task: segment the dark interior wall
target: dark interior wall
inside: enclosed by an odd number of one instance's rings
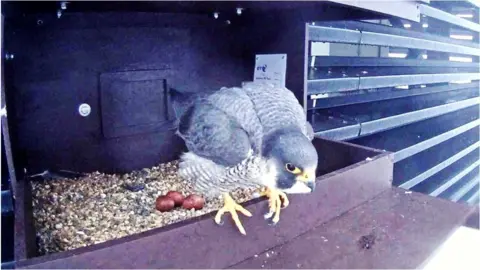
[[[184,143],[175,135],[171,126],[155,108],[164,106],[164,85],[158,81],[148,81],[152,76],[166,81],[167,85],[190,91],[198,91],[236,85],[253,77],[253,66],[246,66],[246,55],[238,48],[242,45],[231,26],[204,16],[145,13],[78,13],[66,15],[60,19],[45,17],[26,17],[6,22],[6,46],[15,52],[15,60],[8,63],[9,77],[7,92],[14,96],[15,114],[20,153],[24,157],[27,169],[32,173],[50,169],[63,169],[81,171],[93,171],[122,172],[149,166],[174,159],[182,148]],[[118,120],[110,126],[122,123],[147,125],[147,129],[105,137],[105,112],[113,106]],[[102,80],[104,73],[117,73],[124,72],[113,87],[103,87]],[[91,114],[86,117],[80,116],[77,110],[80,103],[89,103],[92,109]],[[130,81],[139,78],[146,81],[147,93]],[[141,123],[142,115],[133,117],[143,106],[144,117],[154,122]],[[101,100],[107,91],[111,100]],[[115,99],[123,100],[125,104],[114,102]]]

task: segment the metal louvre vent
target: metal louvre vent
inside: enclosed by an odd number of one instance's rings
[[[392,18],[375,21],[351,21],[315,22],[308,25],[309,55],[309,64],[307,86],[307,115],[314,128],[316,136],[348,141],[358,144],[394,152],[395,165],[393,182],[396,186],[451,200],[474,204],[479,202],[480,162],[480,121],[479,117],[480,83],[479,7],[468,2],[444,1],[430,1],[430,5],[419,2],[419,9],[422,16],[419,23]]]

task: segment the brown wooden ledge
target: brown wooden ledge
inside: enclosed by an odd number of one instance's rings
[[[338,268],[376,269],[383,268],[409,269],[419,267],[446,239],[454,230],[462,225],[475,208],[460,204],[397,188],[392,188],[366,203],[324,224],[315,228],[285,244],[271,249],[263,253],[259,254],[231,267],[236,269],[275,268],[293,269],[298,268],[321,268],[325,269]]]

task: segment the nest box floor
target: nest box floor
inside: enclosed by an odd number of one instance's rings
[[[206,201],[204,208],[200,210],[188,210],[178,207],[169,212],[161,212],[155,209],[155,201],[158,196],[163,195],[172,190],[180,192],[186,196],[195,193],[192,184],[177,177],[178,160],[122,175],[106,174],[95,172],[76,179],[57,179],[45,181],[32,181],[33,211],[39,254],[49,254],[95,244],[161,227],[215,211],[223,206],[223,202],[220,198]],[[254,191],[246,189],[233,192],[233,198],[240,203],[252,199]],[[141,186],[140,190],[133,191],[127,186]]]

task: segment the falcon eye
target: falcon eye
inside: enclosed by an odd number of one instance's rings
[[[296,174],[300,173],[300,169],[299,169],[295,166],[289,163],[288,162],[285,166],[285,167],[287,170],[288,171],[292,173]]]
[[[291,172],[293,172],[294,171],[296,167],[293,165],[289,163],[286,164],[286,169]]]

